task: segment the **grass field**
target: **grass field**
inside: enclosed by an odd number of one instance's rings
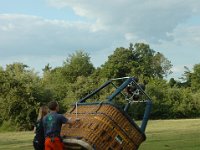
[[[147,139],[140,147],[139,150],[200,150],[200,119],[186,119],[182,120],[163,120],[149,121],[148,126],[146,131]],[[4,133],[0,133],[0,150],[33,150],[32,146],[33,132],[8,132]]]
[[[146,131],[147,139],[140,147],[140,150],[200,150],[200,119],[188,119],[184,120],[165,120],[149,121],[149,123]]]

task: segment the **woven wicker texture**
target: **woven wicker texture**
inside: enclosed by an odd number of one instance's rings
[[[67,124],[62,127],[61,135],[65,137],[78,138],[88,143],[92,146],[97,150],[134,150],[138,148],[141,143],[145,140],[145,135],[139,130],[137,126],[129,121],[126,116],[115,107],[112,105],[108,104],[85,105],[78,105],[77,110],[75,106],[67,113],[65,117],[74,119],[77,117],[81,120],[73,125],[67,125]]]

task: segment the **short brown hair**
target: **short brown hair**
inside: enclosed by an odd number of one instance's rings
[[[56,110],[57,105],[58,107],[58,102],[56,101],[52,101],[48,103],[48,108],[53,111]]]

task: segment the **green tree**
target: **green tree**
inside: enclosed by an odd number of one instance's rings
[[[63,101],[64,106],[67,108],[69,108],[69,106],[75,102],[79,101],[79,100],[93,91],[96,87],[97,86],[90,77],[78,76],[80,77],[78,77],[76,82],[72,83],[69,85],[67,94]]]
[[[175,86],[177,82],[176,81],[174,78],[170,78],[169,83],[169,84],[171,88]]]
[[[197,65],[194,65],[193,69],[193,73],[189,74],[190,75],[190,79],[189,82],[191,79],[191,85],[193,90],[198,91],[200,91],[199,88],[200,90],[200,64],[195,64]]]
[[[64,60],[63,66],[54,68],[53,69],[48,65],[46,65],[44,69],[43,79],[42,79],[44,87],[53,93],[53,99],[58,101],[61,103],[61,107],[62,111],[66,111],[66,110],[69,106],[70,102],[72,102],[71,99],[76,100],[77,97],[75,92],[74,95],[75,97],[70,96],[71,94],[74,90],[74,86],[77,85],[77,89],[81,78],[87,79],[87,77],[91,75],[94,71],[95,69],[90,61],[90,58],[88,54],[82,51],[76,51],[76,52],[68,56],[68,57],[65,62]],[[80,92],[80,95],[85,94],[84,93],[84,92],[81,94]]]
[[[22,130],[27,129],[31,129],[36,118],[36,113],[38,108],[41,103],[45,103],[46,98],[45,92],[46,92],[41,85],[40,80],[36,73],[35,73],[31,70],[28,69],[28,66],[21,63],[15,63],[7,66],[5,70],[6,71],[1,71],[1,80],[3,75],[3,82],[1,85],[2,89],[4,89],[1,94],[0,98],[1,108],[1,113],[3,117],[3,121],[9,121],[16,125],[18,128]]]
[[[106,63],[101,66],[102,70],[101,71],[101,77],[108,78],[115,78],[127,76],[131,75],[131,70],[135,65],[135,63],[133,57],[132,51],[128,49],[121,47],[116,49],[113,54],[108,57],[108,61],[104,62]]]
[[[83,51],[76,51],[76,52],[70,55],[69,56],[64,63],[63,68],[63,72],[66,77],[70,83],[72,83],[76,81],[77,77],[81,76],[85,76],[86,77],[92,74],[95,69],[92,63],[91,63],[89,55]]]
[[[160,118],[170,118],[170,113],[169,111],[170,107],[170,103],[167,98],[167,92],[169,88],[169,86],[165,80],[161,79],[151,79],[147,85],[146,90],[147,93],[151,98],[153,102],[153,107],[151,115],[151,118],[157,119]]]
[[[164,55],[158,52],[156,53],[153,49],[152,50],[148,44],[141,43],[137,43],[133,46],[131,42],[129,49],[128,49],[121,47],[116,49],[113,54],[108,57],[108,61],[104,62],[106,63],[101,66],[101,77],[112,78],[128,76],[134,76],[138,77],[142,79],[158,78],[162,78],[166,76],[172,72],[170,70],[172,66],[171,63],[168,59],[164,57]]]
[[[142,76],[142,78],[162,78],[165,76],[166,76],[172,72],[170,70],[172,66],[170,61],[166,58],[165,59],[164,55],[158,52],[156,53],[153,49],[152,50],[148,44],[140,43],[136,43],[134,46],[133,51],[134,61],[138,62],[137,63],[137,66],[132,69],[133,74],[134,74],[137,76]]]
[[[64,67],[57,67],[53,69],[52,69],[49,71],[45,71],[43,75],[42,82],[42,83],[45,88],[46,89],[50,91],[51,91],[52,95],[54,100],[61,101],[66,95],[68,89],[69,83],[68,79],[64,74]]]
[[[180,78],[182,81],[177,82],[177,86],[179,87],[183,87],[187,88],[191,87],[191,79],[192,73],[188,67],[186,66],[184,66],[185,71],[184,72],[181,78]]]

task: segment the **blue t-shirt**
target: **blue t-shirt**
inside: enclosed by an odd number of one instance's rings
[[[67,123],[68,120],[62,115],[55,112],[52,112],[48,114],[43,118],[43,121],[44,131],[45,137],[50,136],[60,136],[60,132],[61,130],[62,124]]]

